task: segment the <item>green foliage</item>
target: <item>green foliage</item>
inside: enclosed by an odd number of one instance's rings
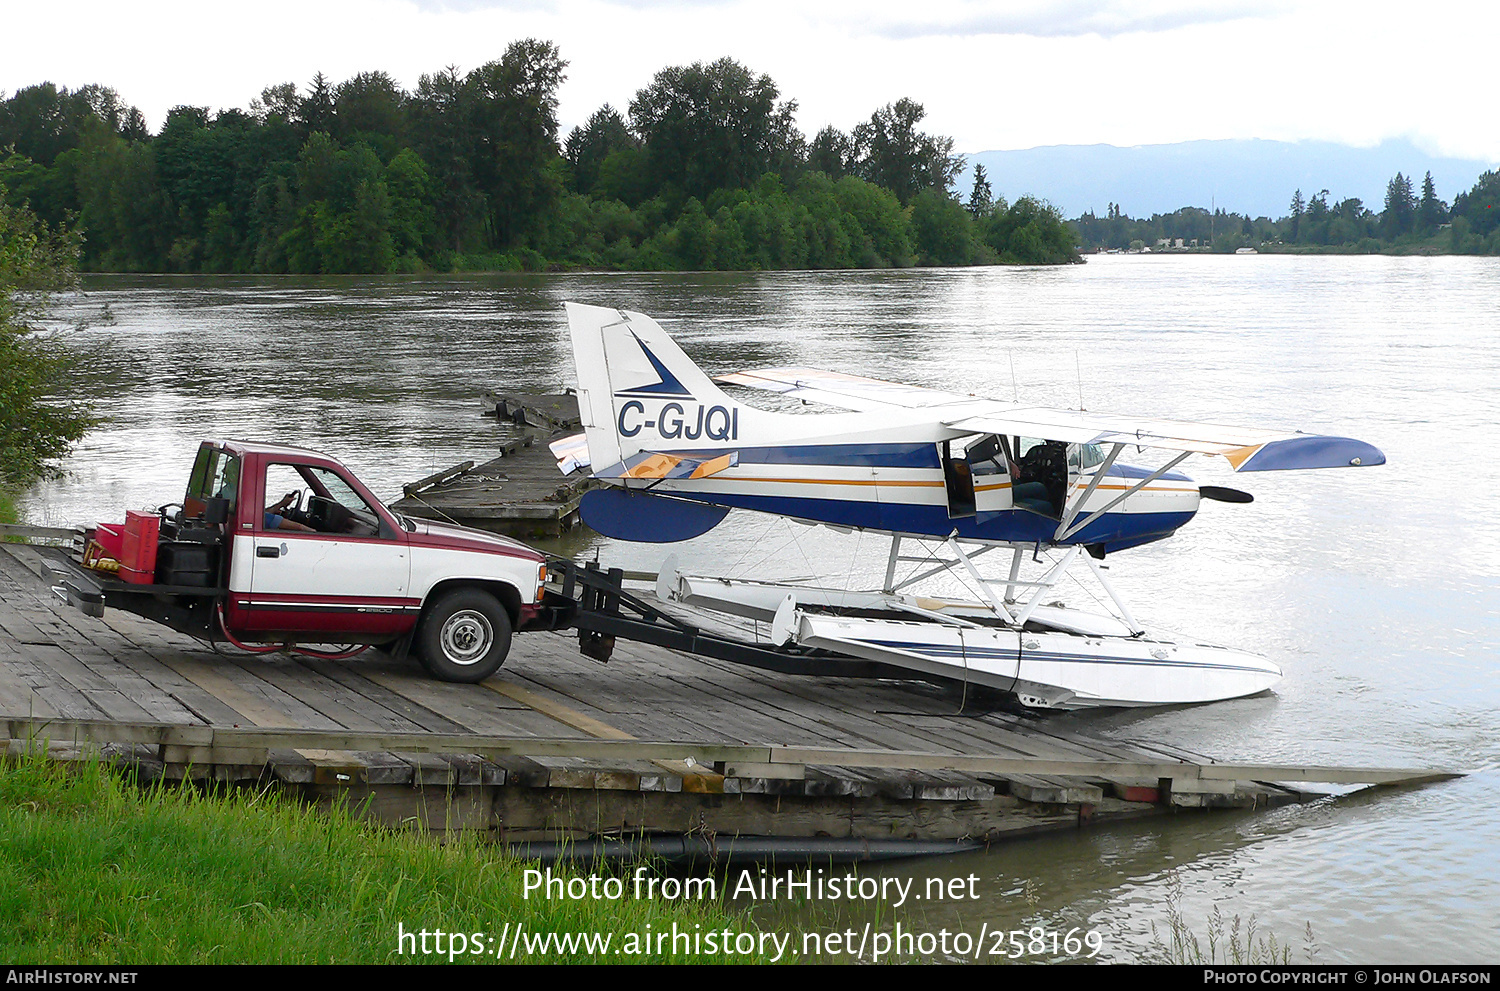
[[[561,177],[552,166],[557,157],[556,91],[564,79],[565,62],[551,43],[528,39],[510,44],[502,58],[473,70],[465,80],[466,114],[472,147],[470,170],[486,208],[491,244],[503,248],[520,247],[533,234],[564,190]]]
[[[1003,264],[1055,265],[1081,261],[1075,246],[1076,234],[1054,207],[1032,197],[1022,197],[1007,207],[1002,199],[980,223],[981,237]]]
[[[1500,171],[1487,171],[1480,176],[1471,191],[1456,196],[1452,211],[1454,218],[1464,220],[1468,228],[1467,233],[1481,239],[1500,229]]]
[[[858,253],[857,267],[906,267],[914,262],[909,220],[894,192],[851,175],[839,179],[834,187],[837,202],[853,221],[851,235],[857,234],[851,249]]]
[[[558,147],[557,94],[567,64],[552,44],[530,38],[507,46],[502,57],[464,74],[452,67],[424,76],[406,93],[384,72],[366,72],[338,84],[319,73],[302,89],[292,82],[268,86],[245,110],[176,106],[154,138],[112,90],[88,86],[74,93],[45,84],[0,100],[0,148],[15,144],[0,162],[0,200],[29,206],[53,227],[66,223],[84,234],[82,268],[111,271],[367,273],[477,267],[651,269],[830,268],[982,263],[1052,256],[1033,247],[999,254],[981,239],[989,217],[987,180],[978,175],[967,222],[952,211],[947,191],[959,166],[951,138],[920,132],[923,106],[904,99],[877,110],[850,134],[825,126],[809,145],[794,124],[795,101],[782,99],[774,81],[730,59],[665,68],[631,101],[628,119],[606,103]]]
[[[911,203],[911,221],[920,262],[926,265],[963,265],[968,263],[973,249],[972,222],[969,212],[954,199],[938,189],[930,188],[916,194]]]
[[[57,335],[38,328],[50,293],[72,287],[80,240],[76,234],[47,227],[26,209],[0,203],[0,485],[18,488],[56,471],[56,463],[96,421],[85,402],[76,397],[82,392],[75,377],[81,361]]]
[[[1375,214],[1355,196],[1334,202],[1326,188],[1305,199],[1300,189],[1293,194],[1288,215],[1278,220],[1191,207],[1133,220],[1112,203],[1104,219],[1087,212],[1075,220],[1083,246],[1101,249],[1124,249],[1134,241],[1142,242],[1131,250],[1179,239],[1223,252],[1246,246],[1265,251],[1364,253],[1436,253],[1500,254],[1500,239],[1492,242],[1484,236],[1500,228],[1500,173],[1488,172],[1480,176],[1471,191],[1456,194],[1451,211],[1438,196],[1430,174],[1424,177],[1420,199],[1414,192],[1411,179],[1399,173],[1388,183],[1383,211]]]
[[[987,213],[993,204],[993,193],[983,165],[976,162],[974,173],[973,185],[967,207],[970,213],[977,218]]]
[[[602,166],[611,153],[623,150],[633,151],[639,148],[639,143],[630,133],[621,114],[611,106],[607,104],[592,115],[583,127],[576,127],[569,135],[565,145],[565,156],[572,170],[573,188],[579,193],[589,193],[599,184]]]
[[[507,921],[535,934],[587,931],[620,934],[665,928],[745,931],[748,925],[718,902],[641,900],[547,900],[522,898],[524,863],[477,843],[393,833],[359,821],[340,807],[323,815],[273,791],[203,793],[186,786],[130,787],[96,763],[65,770],[40,758],[27,758],[18,765],[0,766],[0,916],[0,957],[15,963],[330,963],[448,962],[446,955],[398,954],[397,930],[498,933]],[[527,954],[522,946],[515,963],[688,962],[696,959],[671,952],[591,958],[586,952]],[[494,961],[494,957],[458,955],[454,962]],[[570,879],[575,872],[554,866],[553,874]]]
[[[962,158],[952,155],[953,139],[919,132],[915,127],[926,114],[923,105],[904,98],[876,111],[867,122],[857,125],[852,134],[856,163],[855,170],[864,178],[895,193],[901,203],[906,204],[921,190],[931,187],[946,191],[962,167]]]
[[[854,144],[851,138],[830,125],[819,131],[809,146],[806,165],[810,171],[822,173],[836,180],[849,173],[856,165]]]
[[[1381,226],[1382,232],[1387,238],[1394,239],[1414,230],[1417,202],[1410,179],[1398,172],[1388,184]]]
[[[628,109],[632,127],[645,143],[653,192],[659,192],[671,183],[686,195],[705,198],[716,189],[745,188],[767,171],[779,170],[786,158],[796,152],[801,139],[793,123],[796,101],[778,102],[779,90],[768,76],[759,74],[727,57],[710,64],[670,67],[658,72],[649,86],[637,92]]]

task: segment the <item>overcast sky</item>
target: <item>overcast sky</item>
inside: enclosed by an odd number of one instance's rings
[[[1330,0],[932,0],[898,3],[869,0],[268,0],[227,4],[194,0],[71,0],[63,5],[7,4],[0,91],[46,81],[73,88],[95,81],[115,88],[157,127],[173,104],[244,108],[267,84],[308,81],[319,70],[336,83],[360,71],[385,70],[409,90],[421,74],[452,64],[465,71],[501,56],[509,42],[530,36],[553,41],[570,63],[559,100],[564,132],[607,101],[622,109],[658,69],[729,56],[770,77],[799,105],[798,123],[809,136],[829,122],[846,130],[884,104],[908,95],[926,105],[926,129],[955,137],[958,152],[1023,148],[1052,144],[1147,144],[1206,138],[1323,139],[1364,146],[1404,135],[1431,153],[1500,161],[1500,115],[1496,111],[1496,42],[1500,37],[1500,4],[1429,0],[1422,3]]]

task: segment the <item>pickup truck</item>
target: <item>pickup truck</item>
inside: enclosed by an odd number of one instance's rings
[[[124,526],[103,524],[86,533],[87,542],[58,589],[63,598],[94,616],[107,607],[124,609],[195,637],[255,651],[293,650],[319,657],[345,657],[377,644],[401,658],[413,650],[430,675],[444,681],[477,682],[493,674],[506,659],[514,630],[553,629],[565,623],[564,611],[543,602],[547,568],[542,554],[508,537],[406,517],[389,511],[346,467],[331,457],[298,447],[238,441],[208,441],[200,445],[180,508],[164,507],[155,514],[130,513]]]

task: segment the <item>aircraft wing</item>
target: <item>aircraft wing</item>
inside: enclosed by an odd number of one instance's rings
[[[1076,443],[1122,444],[1181,452],[1223,455],[1236,472],[1379,465],[1385,463],[1383,452],[1368,443],[1348,438],[1280,431],[1272,431],[1194,422],[1034,407],[1005,409],[995,414],[981,414],[943,421],[946,426],[970,432],[1000,433]]]
[[[771,391],[803,400],[860,412],[899,409],[914,409],[970,401],[974,398],[920,387],[902,385],[859,376],[801,367],[782,367],[750,370],[716,377],[714,381]]]
[[[1384,454],[1369,443],[1347,438],[1146,417],[1137,417],[1042,407],[1027,407],[936,390],[897,384],[857,376],[798,367],[756,369],[719,378],[720,381],[778,392],[784,395],[858,411],[886,411],[902,409],[925,412],[944,425],[960,431],[1032,437],[1070,443],[1123,444],[1174,451],[1225,456],[1236,472],[1385,464]]]

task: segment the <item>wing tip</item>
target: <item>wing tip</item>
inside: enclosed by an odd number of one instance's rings
[[[1351,438],[1316,435],[1307,435],[1269,442],[1261,447],[1253,454],[1235,466],[1236,472],[1349,467],[1368,467],[1386,464],[1386,457],[1382,451],[1369,443]]]

